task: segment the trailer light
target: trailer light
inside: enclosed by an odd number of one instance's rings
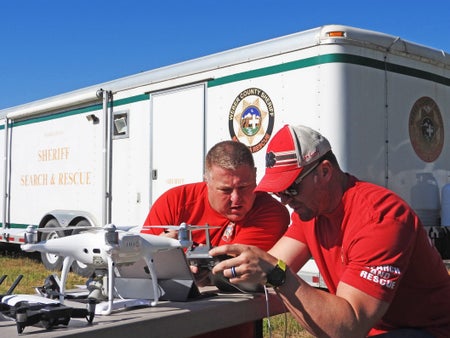
[[[125,117],[121,117],[119,118],[114,120],[114,123],[118,134],[123,134],[127,132],[127,122]]]
[[[94,123],[92,124],[97,124],[99,122],[99,118],[94,114],[90,114],[86,116],[86,118],[88,121]]]
[[[113,126],[114,124],[113,137],[114,139],[127,138],[129,137],[129,112],[127,111],[117,111],[119,112],[114,112],[113,117]]]
[[[331,31],[326,33],[329,37],[345,37],[346,35],[344,31]]]

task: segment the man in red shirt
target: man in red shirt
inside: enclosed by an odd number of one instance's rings
[[[153,234],[161,234],[176,238],[177,234],[170,231],[163,233],[164,229],[148,227],[154,225],[179,225],[184,222],[190,225],[206,225],[219,228],[209,228],[209,235],[212,246],[237,243],[254,245],[262,250],[269,250],[285,232],[290,222],[289,212],[285,206],[266,192],[254,192],[256,185],[256,170],[253,157],[248,147],[241,143],[232,141],[222,141],[211,148],[206,156],[204,182],[193,183],[175,187],[162,194],[155,202],[151,208],[141,232]],[[249,337],[253,334],[249,329],[248,325],[240,326],[232,331],[226,330],[213,333],[213,337]],[[192,232],[192,240],[199,245],[206,243],[206,231],[197,230]]]
[[[273,286],[295,318],[310,332],[316,336],[337,337],[361,337],[378,335],[382,337],[450,337],[450,277],[438,252],[432,245],[418,217],[402,199],[388,189],[363,181],[341,170],[328,142],[320,133],[304,126],[291,126],[285,125],[273,138],[268,147],[266,158],[266,172],[256,190],[274,192],[293,209],[292,223],[286,233],[268,253],[251,246],[240,245],[224,246],[210,250],[211,255],[229,254],[237,257],[221,262],[213,268],[214,274],[220,271],[234,283],[255,282]],[[298,276],[297,272],[311,257],[315,260],[329,290],[325,292],[310,286]]]

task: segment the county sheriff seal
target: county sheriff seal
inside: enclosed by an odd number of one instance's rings
[[[444,130],[442,116],[439,108],[436,102],[431,97],[420,97],[414,104],[410,112],[409,123],[409,134],[412,147],[419,158],[426,162],[433,162],[440,156],[444,143]]]
[[[234,100],[231,106],[229,114],[229,129],[230,135],[233,140],[238,141],[247,145],[252,153],[259,151],[266,145],[269,140],[273,130],[274,120],[274,108],[272,100],[266,92],[258,88],[248,88],[239,93]]]

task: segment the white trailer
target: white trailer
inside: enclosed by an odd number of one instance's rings
[[[153,201],[164,191],[173,186],[202,179],[204,157],[208,149],[219,140],[234,139],[247,144],[254,154],[260,179],[264,171],[266,143],[285,124],[305,124],[319,130],[328,137],[343,169],[363,179],[391,188],[413,206],[432,234],[442,234],[441,220],[441,205],[449,205],[440,200],[441,193],[450,181],[450,139],[445,135],[450,123],[450,56],[444,52],[406,41],[396,36],[339,25],[328,25],[138,74],[0,111],[3,123],[0,127],[1,152],[5,162],[2,168],[1,241],[21,244],[25,227],[30,224],[46,227],[88,224],[98,226],[110,223],[129,225],[142,224]],[[57,267],[61,261],[43,256],[46,267]],[[51,236],[64,235],[55,231]],[[442,249],[448,253],[448,245]]]

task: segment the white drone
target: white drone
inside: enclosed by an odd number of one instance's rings
[[[190,231],[198,229],[208,229],[213,227],[189,225],[182,223],[181,225],[153,226],[178,230],[178,240],[169,237],[140,233],[141,227],[129,227],[124,230],[110,224],[100,228],[87,227],[91,230],[64,237],[56,238],[47,241],[37,242],[39,229],[35,226],[29,226],[25,234],[25,244],[20,246],[23,251],[31,252],[35,251],[53,254],[64,257],[60,286],[60,302],[64,303],[65,289],[68,273],[72,264],[75,260],[97,270],[107,271],[107,279],[108,307],[100,314],[109,315],[113,309],[115,272],[114,267],[135,263],[139,260],[144,259],[150,273],[153,289],[153,300],[150,304],[155,307],[159,299],[158,280],[154,265],[153,255],[157,252],[179,248],[189,248],[192,244]]]

